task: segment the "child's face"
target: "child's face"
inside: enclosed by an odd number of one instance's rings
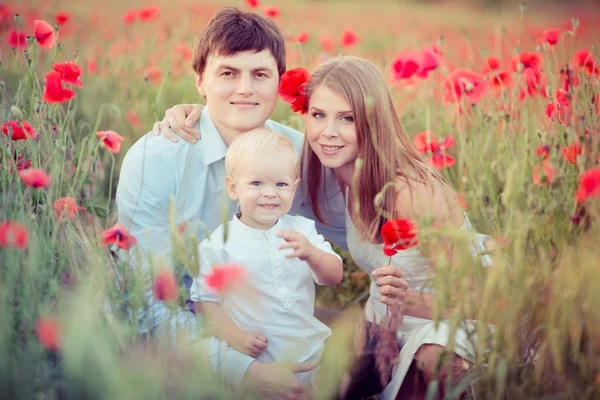
[[[259,229],[269,229],[284,215],[290,210],[298,183],[296,164],[294,162],[294,150],[280,147],[273,154],[261,155],[254,160],[239,167],[235,173],[235,177],[226,176],[226,184],[229,196],[233,200],[238,200],[242,214],[241,221],[247,225]]]

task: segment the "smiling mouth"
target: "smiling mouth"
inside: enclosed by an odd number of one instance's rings
[[[321,145],[322,148],[325,152],[330,153],[336,152],[343,148],[345,146],[329,146]]]
[[[268,209],[271,210],[276,208],[280,205],[274,204],[261,204],[263,205],[258,205],[262,208]]]
[[[255,106],[259,105],[258,103],[254,102],[230,102],[231,105],[244,106]]]

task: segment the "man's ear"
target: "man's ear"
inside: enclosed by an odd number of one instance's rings
[[[196,83],[197,91],[203,96],[205,95],[203,86],[202,85],[203,81],[202,76],[201,74],[196,73]]]
[[[225,184],[227,192],[231,200],[235,201],[239,200],[238,199],[235,182],[232,176],[227,175],[225,178]]]

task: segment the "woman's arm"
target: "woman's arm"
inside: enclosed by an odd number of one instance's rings
[[[200,104],[180,104],[166,110],[164,119],[154,123],[152,130],[155,136],[162,134],[164,137],[176,143],[179,137],[188,142],[193,143],[197,143],[201,138],[200,132],[193,127],[200,118],[204,106]]]

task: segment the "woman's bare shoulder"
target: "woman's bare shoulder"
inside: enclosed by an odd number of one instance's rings
[[[454,192],[450,186],[434,178],[427,181],[417,180],[413,179],[408,181],[404,178],[398,178],[396,188],[397,197],[396,200],[396,211],[399,217],[404,218],[409,218],[415,221],[419,221],[423,218],[431,218],[434,226],[440,226],[459,227],[463,224],[464,218],[464,214],[458,203]]]

